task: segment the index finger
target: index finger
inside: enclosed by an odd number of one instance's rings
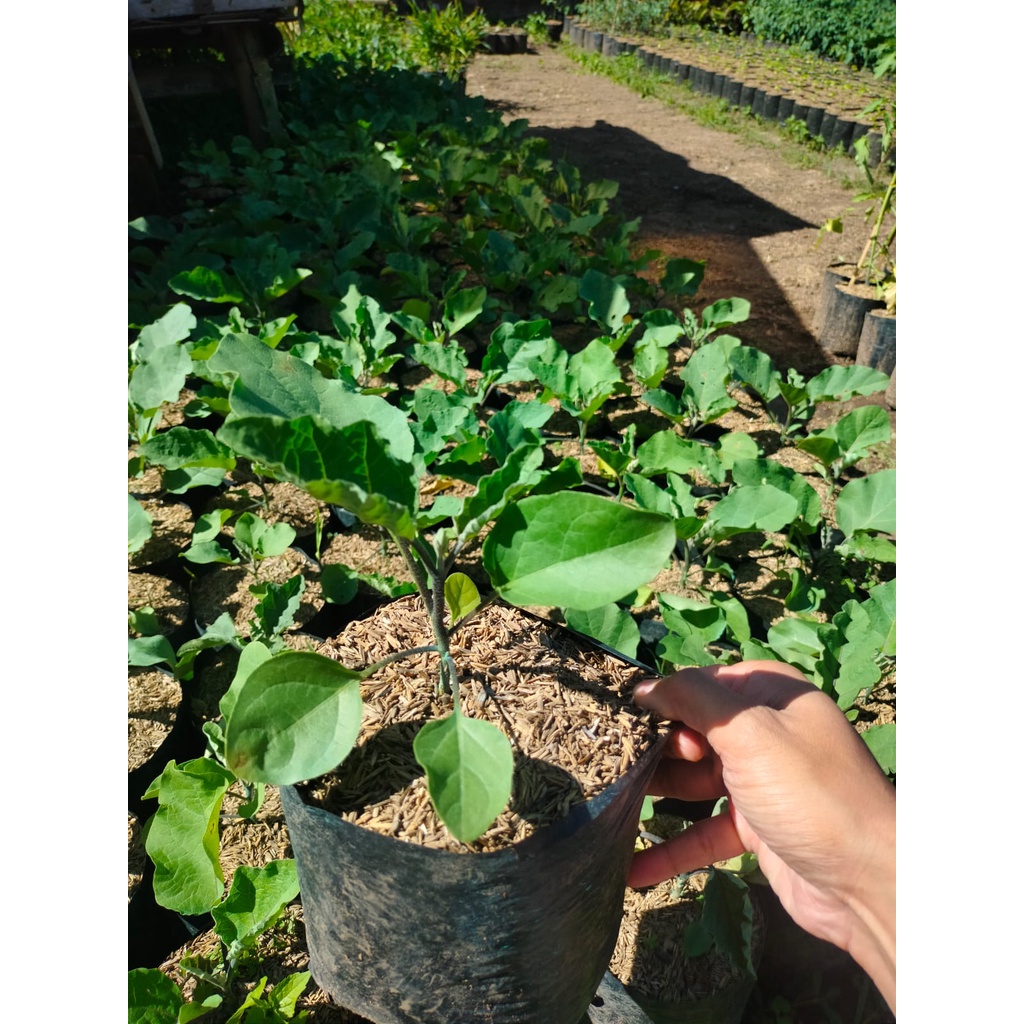
[[[685,668],[659,680],[644,680],[634,690],[635,701],[669,720],[682,722],[706,736],[717,726],[724,724],[741,711],[759,704],[781,709],[794,698],[815,688],[798,670],[782,662],[766,661],[751,661],[728,665],[717,665]]]

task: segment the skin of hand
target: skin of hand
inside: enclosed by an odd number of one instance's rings
[[[676,838],[634,855],[628,884],[639,888],[750,851],[788,913],[803,929],[844,949],[868,972],[895,1013],[896,800],[895,790],[837,705],[794,668],[772,660],[684,669],[660,680],[645,680],[634,690],[635,701],[673,723],[664,755],[647,789],[653,795],[697,801],[729,796],[729,812],[695,823]]]

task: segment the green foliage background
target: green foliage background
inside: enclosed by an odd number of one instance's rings
[[[896,0],[749,0],[746,9],[746,19],[752,31],[763,38],[796,45],[822,56],[865,67],[875,67],[884,55],[895,49],[896,21]]]

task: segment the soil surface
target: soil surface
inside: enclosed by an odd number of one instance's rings
[[[822,351],[812,331],[824,269],[835,260],[857,260],[868,229],[857,216],[848,217],[844,234],[818,234],[823,222],[846,211],[855,193],[821,170],[794,166],[782,157],[787,143],[775,128],[765,128],[754,145],[732,133],[703,125],[653,97],[645,97],[603,76],[586,73],[558,48],[543,46],[521,55],[479,54],[467,72],[467,92],[493,101],[506,119],[527,118],[532,133],[549,139],[551,155],[577,165],[586,177],[619,181],[618,203],[627,218],[641,217],[634,249],[658,249],[668,258],[684,257],[707,261],[704,283],[695,301],[697,310],[719,298],[740,296],[752,302],[751,319],[729,331],[769,354],[780,368],[812,374],[843,358]],[[851,159],[836,158],[849,181],[857,182],[860,173]]]

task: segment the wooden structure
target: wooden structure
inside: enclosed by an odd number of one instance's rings
[[[283,48],[275,23],[299,19],[303,0],[128,0],[128,35],[130,48],[176,49],[199,46],[222,50],[227,63],[194,64],[176,67],[132,67],[129,60],[129,110],[141,124],[156,166],[161,166],[161,153],[144,107],[146,100],[174,96],[200,95],[234,89],[240,97],[247,133],[259,147],[284,134],[269,60]]]

